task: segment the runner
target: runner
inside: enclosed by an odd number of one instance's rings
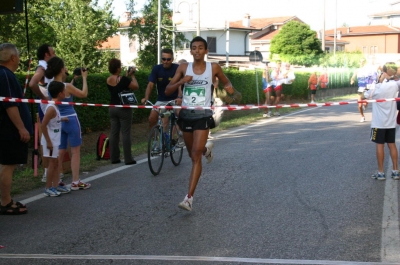
[[[204,58],[208,51],[207,42],[202,37],[198,36],[190,42],[190,47],[194,62],[192,63],[183,63],[179,65],[175,75],[167,87],[166,93],[174,92],[178,90],[179,86],[184,85],[183,90],[183,99],[182,106],[193,107],[210,107],[212,99],[212,86],[216,76],[224,86],[224,89],[230,94],[234,94],[234,89],[230,81],[224,74],[220,66],[215,63],[206,62]],[[208,163],[212,162],[213,156],[212,152],[213,144],[211,141],[207,141],[210,127],[213,121],[211,109],[194,110],[192,109],[182,109],[179,115],[178,123],[183,132],[184,140],[190,157],[192,161],[192,167],[190,175],[189,186],[188,192],[183,201],[178,205],[181,209],[192,211],[193,196],[202,171],[202,155],[206,158]]]
[[[275,69],[272,71],[271,76],[273,85],[266,88],[267,93],[266,94],[267,98],[271,97],[272,92],[275,92],[275,98],[273,106],[274,105],[278,105],[280,101],[282,90],[282,84],[284,83],[285,79],[281,70],[281,61],[277,61]],[[275,116],[280,116],[280,112],[276,109],[274,115]],[[269,110],[269,116],[267,114],[267,117],[273,116],[272,115],[272,114]]]
[[[366,60],[367,59],[363,58],[360,61],[360,69],[357,70],[353,75],[351,79],[350,84],[353,85],[355,80],[355,78],[357,78],[358,84],[358,101],[364,100],[365,99],[364,94],[365,90],[368,89],[371,84],[377,80],[377,72],[374,68],[369,65],[366,65]],[[365,119],[364,112],[369,104],[366,102],[364,103],[358,103],[358,109],[361,115],[360,122],[365,122]]]

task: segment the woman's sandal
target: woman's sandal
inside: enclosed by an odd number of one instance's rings
[[[11,202],[5,206],[1,206],[0,204],[0,215],[15,215],[26,214],[27,212],[26,206],[19,202],[15,202],[15,204],[12,199]],[[21,210],[21,209],[26,209],[22,211]]]

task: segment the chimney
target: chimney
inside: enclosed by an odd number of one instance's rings
[[[126,21],[130,21],[131,19],[131,13],[129,12],[124,12],[123,17],[124,20]]]
[[[245,14],[244,19],[243,17],[242,25],[245,27],[250,27],[250,16],[249,14]]]

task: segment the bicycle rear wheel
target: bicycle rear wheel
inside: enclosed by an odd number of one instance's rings
[[[165,139],[161,136],[161,129],[160,125],[155,125],[151,130],[149,135],[148,142],[148,162],[149,168],[152,174],[155,176],[159,174],[163,165],[164,159],[164,152],[165,154],[164,144],[161,143],[161,139]]]
[[[172,163],[176,166],[178,166],[182,160],[184,143],[183,142],[183,137],[182,133],[176,123],[175,123],[171,126],[170,130],[170,134],[171,140],[170,139],[171,149],[170,154]]]

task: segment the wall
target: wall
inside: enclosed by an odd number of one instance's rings
[[[359,51],[363,52],[363,47],[367,47],[367,51],[366,54],[370,54],[370,46],[378,46],[377,53],[399,53],[399,39],[398,41],[399,35],[397,34],[392,34],[390,35],[372,35],[362,36],[346,37],[341,39],[350,42],[346,47],[346,51]]]

